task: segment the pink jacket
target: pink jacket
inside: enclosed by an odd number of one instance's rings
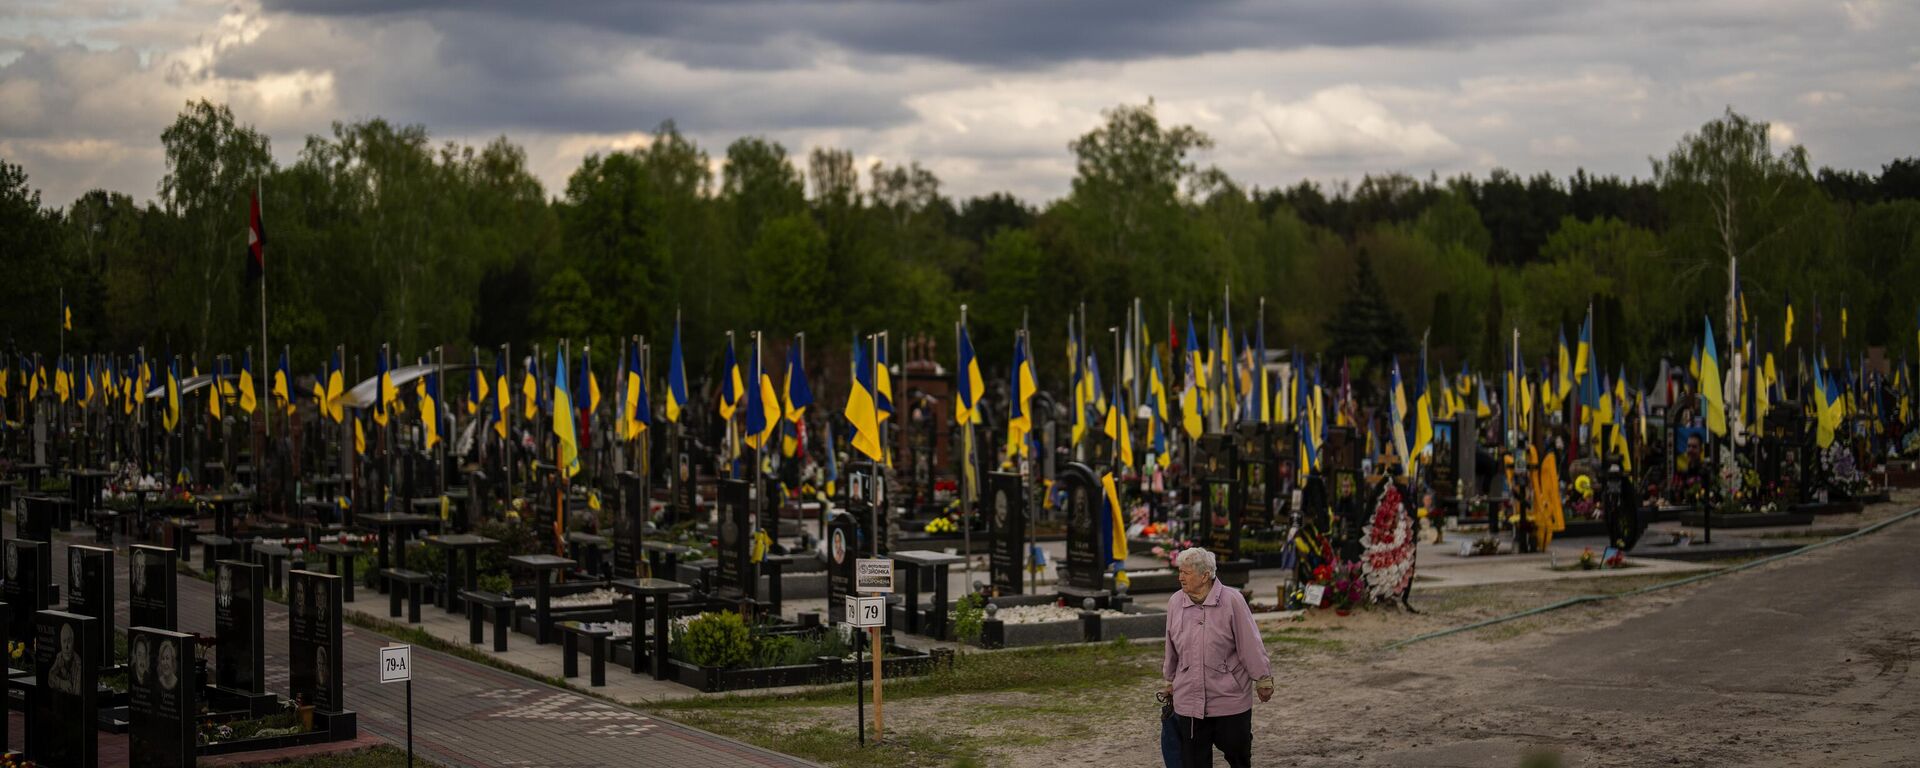
[[[1177,714],[1189,717],[1220,717],[1248,711],[1253,703],[1253,681],[1272,674],[1268,653],[1242,594],[1215,581],[1205,601],[1196,605],[1184,591],[1176,591],[1168,605],[1163,677],[1172,684],[1173,708]]]

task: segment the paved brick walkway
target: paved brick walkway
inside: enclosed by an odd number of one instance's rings
[[[699,768],[706,766],[807,766],[811,763],[668,721],[621,706],[423,648],[414,652],[414,746],[418,755],[449,766],[592,767],[615,765]],[[380,685],[374,675],[378,649],[393,642],[382,635],[348,626],[345,630],[346,697],[349,707],[358,712],[361,731],[403,747],[406,733],[405,685]],[[289,683],[287,667],[288,615],[284,606],[269,602],[266,609],[267,690],[284,692]],[[184,574],[178,580],[180,631],[213,634],[213,586]],[[122,547],[116,555],[116,608],[119,626],[126,626],[127,552]],[[53,572],[65,595],[65,542],[56,542]]]

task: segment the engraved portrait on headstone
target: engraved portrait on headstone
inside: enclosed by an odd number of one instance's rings
[[[81,660],[78,652],[75,647],[76,638],[71,624],[61,624],[59,631],[59,649],[54,659],[49,675],[49,686],[54,690],[76,696],[80,694]]]

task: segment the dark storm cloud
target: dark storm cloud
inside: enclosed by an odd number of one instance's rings
[[[768,2],[761,0],[688,0],[528,3],[521,0],[436,1],[432,0],[263,0],[267,10],[326,17],[493,16],[549,23],[568,23],[654,41],[677,60],[698,66],[752,67],[753,49],[784,38],[803,37],[860,54],[919,57],[994,68],[1020,68],[1074,61],[1108,61],[1245,49],[1284,49],[1311,46],[1426,46],[1495,38],[1542,28],[1559,15],[1560,4],[1495,0],[1438,3],[1413,0],[1357,0],[1353,2],[1175,2],[1168,0],[981,0],[977,2]]]

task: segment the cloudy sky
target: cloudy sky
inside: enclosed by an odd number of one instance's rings
[[[661,120],[672,119],[717,157],[739,135],[768,135],[798,154],[817,146],[848,148],[865,165],[916,160],[936,171],[951,195],[1007,190],[1039,202],[1066,193],[1073,170],[1067,142],[1098,124],[1103,108],[1155,99],[1164,119],[1198,126],[1218,142],[1205,158],[1251,186],[1354,179],[1368,172],[1594,171],[1646,177],[1649,159],[1729,106],[1774,125],[1774,139],[1805,144],[1816,164],[1869,170],[1920,151],[1920,4],[1905,1],[1621,0],[1563,3],[1534,0],[1361,0],[1271,3],[1069,0],[835,2],[734,0],[528,2],[513,0],[8,0],[0,3],[0,158],[23,165],[49,204],[63,206],[85,190],[102,186],[150,199],[164,168],[158,135],[190,98],[229,103],[239,119],[268,132],[280,162],[292,162],[307,135],[327,132],[331,121],[374,117],[425,125],[436,139],[480,142],[503,133],[522,145],[552,194],[586,153],[643,145]]]

